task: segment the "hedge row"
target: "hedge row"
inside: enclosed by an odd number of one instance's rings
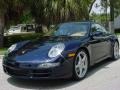
[[[38,33],[31,33],[29,34],[25,34],[13,35],[5,36],[4,39],[4,47],[8,47],[15,43],[22,41],[28,40],[32,40],[37,38],[43,36],[42,34]]]
[[[115,33],[120,33],[120,29],[115,29]]]

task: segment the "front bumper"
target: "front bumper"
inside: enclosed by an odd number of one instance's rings
[[[8,59],[6,62],[3,62],[3,69],[5,73],[11,76],[16,78],[31,79],[55,79],[64,78],[68,78],[72,76],[73,66],[73,60],[69,59],[71,60],[63,60],[65,61],[60,64],[62,65],[52,68],[45,69],[39,68],[39,69],[34,67],[34,69],[32,66],[35,66],[37,65],[33,63],[29,64],[23,64],[27,66],[29,67],[20,67],[21,65],[21,63],[10,62]],[[33,65],[31,66],[29,65]]]

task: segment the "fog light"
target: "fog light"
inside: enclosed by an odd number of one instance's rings
[[[43,63],[39,65],[38,64],[38,68],[50,68],[55,67],[60,65],[59,61],[58,63]]]

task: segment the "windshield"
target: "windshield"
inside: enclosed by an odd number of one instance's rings
[[[86,23],[67,23],[59,25],[54,33],[55,36],[85,36],[87,34],[88,30],[88,24]]]

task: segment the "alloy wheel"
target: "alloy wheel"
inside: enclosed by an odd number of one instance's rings
[[[117,42],[115,42],[114,47],[114,59],[118,59],[119,57],[119,46]]]
[[[75,62],[75,70],[76,76],[80,79],[84,78],[87,72],[88,68],[88,57],[85,51],[81,51],[77,54]]]

